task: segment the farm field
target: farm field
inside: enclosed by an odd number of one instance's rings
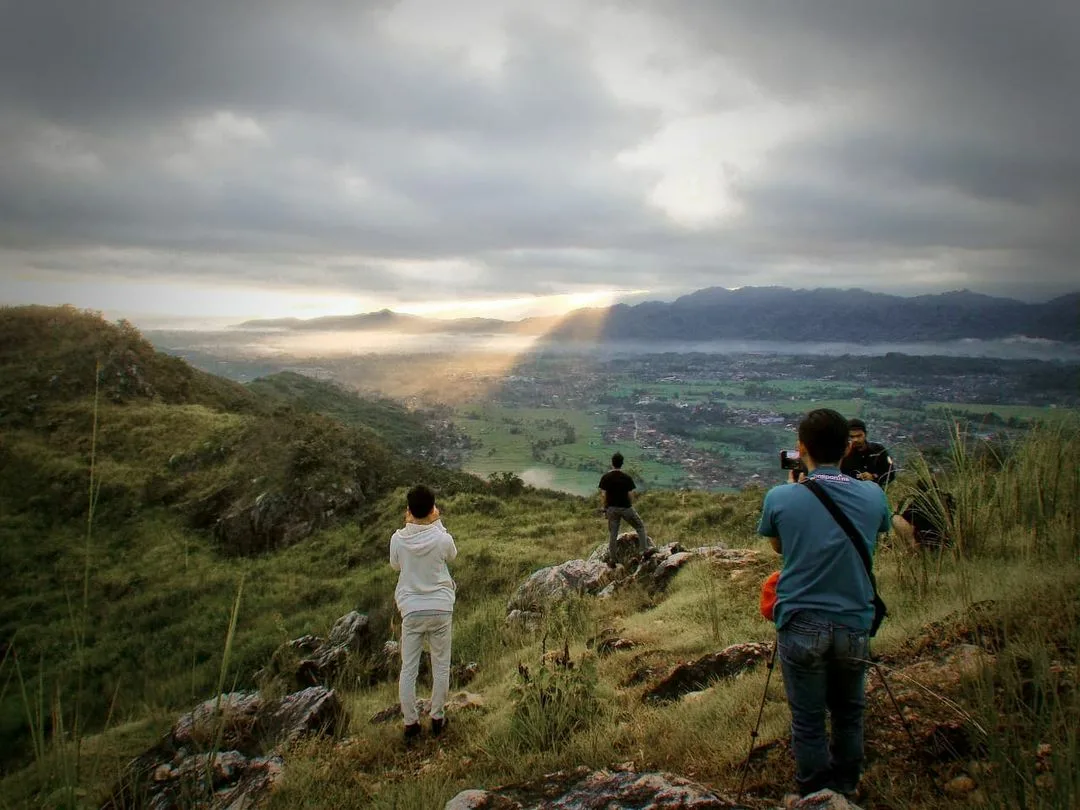
[[[935,402],[925,405],[927,411],[946,413],[950,413],[956,416],[963,416],[982,417],[992,413],[1004,419],[1016,418],[1022,420],[1043,420],[1048,421],[1067,418],[1076,414],[1075,410],[1067,408],[1057,408],[1050,406],[1036,406],[1000,404]]]
[[[920,371],[874,378],[865,368],[855,368],[847,380],[833,374],[810,377],[814,370],[798,358],[788,358],[789,377],[774,375],[786,365],[775,358],[708,358],[718,366],[701,374],[666,372],[683,360],[644,357],[636,370],[596,368],[580,361],[536,360],[525,372],[502,383],[492,402],[473,401],[454,406],[454,421],[473,444],[463,468],[482,476],[513,471],[530,484],[582,494],[592,493],[613,452],[623,452],[628,469],[645,489],[668,488],[734,491],[749,485],[770,485],[783,479],[777,461],[778,452],[795,446],[794,426],[799,416],[814,408],[829,408],[868,421],[871,440],[883,443],[901,466],[914,448],[943,444],[957,420],[975,437],[1019,435],[1034,421],[1065,418],[1078,412],[1073,407],[1053,407],[1044,394],[1041,405],[1023,401],[1032,394],[1007,376],[996,381],[992,375],[925,374]],[[1002,400],[980,402],[976,397],[982,390]],[[734,372],[727,379],[722,371],[726,364]],[[948,402],[948,395],[969,400]]]
[[[473,451],[463,467],[466,471],[485,477],[498,472],[516,472],[530,484],[581,494],[594,492],[599,478],[609,467],[609,459],[615,451],[623,452],[627,458],[627,470],[646,480],[652,487],[669,488],[676,487],[684,476],[680,467],[641,457],[641,447],[632,442],[604,440],[602,434],[608,418],[602,410],[580,410],[549,408],[523,408],[486,404],[468,404],[457,407],[455,424],[472,440]],[[565,439],[565,427],[560,422],[573,428],[575,441],[553,445],[549,453],[558,463],[534,457],[532,449],[535,442]]]

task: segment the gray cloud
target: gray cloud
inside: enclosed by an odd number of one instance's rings
[[[1074,289],[1080,215],[1080,107],[1080,8],[1063,0],[905,3],[678,0],[639,7],[614,2],[604,14],[651,14],[639,39],[607,41],[610,49],[631,54],[612,70],[625,73],[620,87],[597,55],[608,22],[589,4],[568,2],[561,14],[530,13],[525,5],[491,24],[505,50],[498,70],[478,68],[460,54],[488,29],[447,44],[397,37],[386,28],[394,3],[119,0],[10,3],[0,30],[0,248],[0,299],[6,278],[37,271],[73,276],[166,277],[349,289],[414,298],[418,290],[460,296],[549,293],[594,285],[675,292],[712,284],[856,285],[899,292],[959,287],[1036,297]],[[722,185],[734,210],[687,223],[677,210],[698,181]],[[636,167],[618,158],[658,143],[682,125],[702,160],[675,141]],[[440,31],[439,11],[495,8],[478,1],[431,5],[430,31]],[[430,285],[416,285],[416,263],[428,262]],[[701,90],[686,91],[687,75],[699,76]],[[660,90],[635,97],[652,80]]]

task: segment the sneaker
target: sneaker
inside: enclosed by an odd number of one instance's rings
[[[445,717],[440,719],[432,719],[431,724],[431,733],[433,737],[441,736],[447,727],[447,721]]]
[[[419,722],[404,726],[403,738],[407,743],[413,740],[421,734],[422,728]]]

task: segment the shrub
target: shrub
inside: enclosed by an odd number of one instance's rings
[[[497,495],[510,496],[517,496],[522,494],[525,490],[525,482],[518,476],[512,472],[496,472],[489,475],[489,485],[490,491]]]
[[[545,655],[537,669],[533,672],[519,663],[518,682],[512,693],[513,704],[510,728],[511,738],[520,750],[534,752],[555,750],[563,744],[575,733],[588,727],[598,717],[599,701],[597,695],[598,677],[594,658],[585,655],[576,665],[570,656],[568,646],[560,653]]]

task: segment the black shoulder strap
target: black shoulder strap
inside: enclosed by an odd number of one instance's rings
[[[873,573],[871,560],[865,542],[849,519],[835,503],[820,484],[811,478],[807,478],[802,482],[817,498],[825,507],[850,539],[861,559],[870,580],[875,596],[877,595],[876,579]]]

